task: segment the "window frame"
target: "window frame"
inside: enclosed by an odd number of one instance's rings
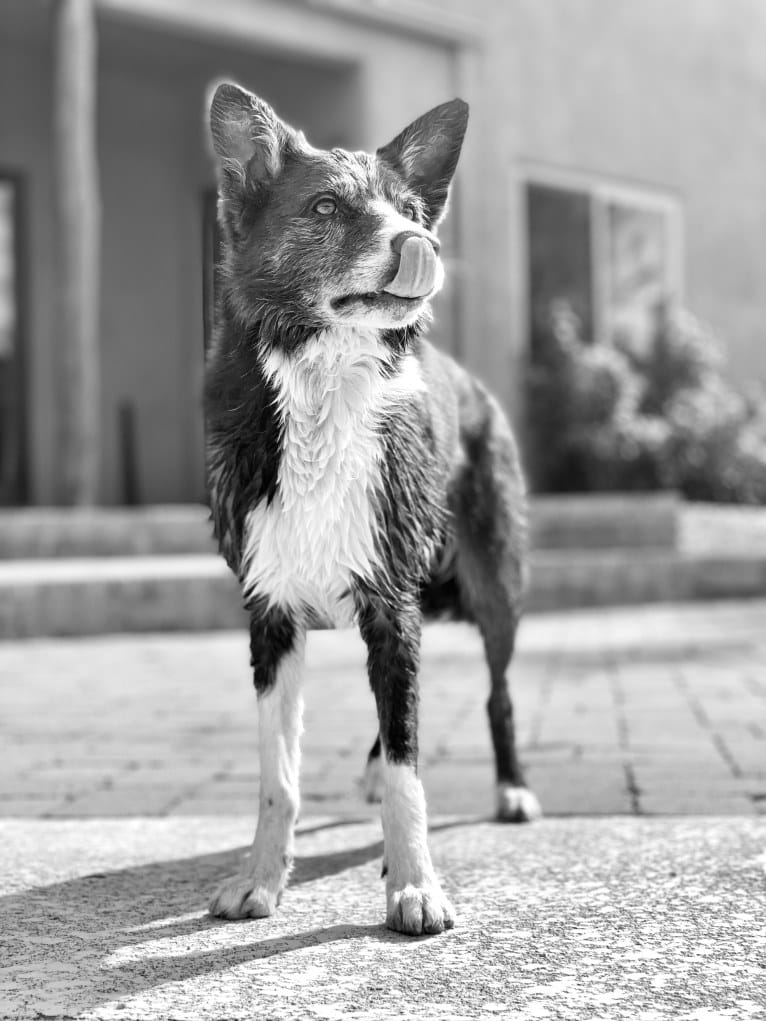
[[[520,272],[524,275],[521,292],[524,296],[526,336],[530,336],[529,255],[530,251],[527,189],[530,184],[587,194],[590,201],[592,302],[595,343],[611,344],[611,325],[608,319],[609,269],[609,236],[608,209],[610,204],[623,204],[641,210],[663,213],[667,227],[667,261],[671,304],[676,308],[684,304],[684,227],[683,206],[678,195],[669,190],[646,184],[621,180],[602,174],[559,167],[525,160],[521,166],[519,185],[523,212],[522,235],[523,257],[520,261]]]

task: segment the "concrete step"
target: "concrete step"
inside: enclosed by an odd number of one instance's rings
[[[616,549],[584,551],[537,551],[532,556],[532,575],[527,607],[531,612],[591,606],[622,605],[658,602],[684,602],[709,599],[752,598],[766,595],[766,552],[759,555],[696,554],[671,550],[635,550]]]
[[[217,555],[199,554],[167,557],[118,557],[8,561],[0,564],[0,638],[111,633],[125,631],[162,631],[231,628],[245,625],[238,588],[226,565]],[[766,556],[696,556],[668,551],[614,550],[585,552],[547,551],[533,554],[528,608],[531,612],[579,607],[653,602],[766,596]]]
[[[80,508],[35,507],[0,510],[0,560],[42,558],[84,558],[110,556],[158,556],[182,554],[207,554],[215,552],[209,510],[201,505],[157,505],[137,508]]]
[[[63,558],[0,562],[0,638],[63,635],[79,635],[139,631],[203,630],[237,627],[246,623],[236,582],[224,561],[214,553],[163,557],[145,556],[86,558]]]
[[[214,552],[208,509],[200,505],[174,505],[136,508],[95,508],[91,509],[35,508],[0,510],[0,560],[38,558],[155,555]],[[537,549],[593,548],[673,548],[676,544],[680,503],[674,494],[607,494],[599,495],[536,497],[530,502],[531,545]]]
[[[531,545],[533,549],[633,549],[637,548],[658,549],[674,549],[677,544],[680,518],[684,507],[678,495],[672,493],[633,493],[536,496],[530,504],[530,523]]]

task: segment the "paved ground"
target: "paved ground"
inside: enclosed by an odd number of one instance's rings
[[[225,924],[208,918],[200,906],[219,876],[234,869],[251,831],[245,818],[220,816],[216,824],[191,817],[144,820],[11,820],[0,833],[0,858],[13,878],[0,883],[0,1016],[16,1018],[80,1018],[131,1021],[268,1018],[453,1021],[460,1018],[714,1021],[725,1018],[761,1020],[766,1014],[763,819],[549,819],[526,828],[456,820],[438,823],[430,838],[435,862],[459,914],[456,929],[437,937],[412,940],[384,929],[380,831],[375,823],[305,826],[297,842],[297,872],[275,918]]]
[[[755,814],[766,811],[766,601],[653,607],[531,616],[523,624],[513,680],[521,745],[529,776],[547,814]],[[0,815],[45,816],[252,814],[256,801],[257,773],[255,699],[249,680],[247,642],[241,633],[221,633],[0,643]],[[486,683],[479,642],[472,628],[437,626],[428,630],[423,645],[421,768],[432,812],[491,812],[492,770],[485,713]],[[364,676],[364,648],[352,632],[311,635],[303,767],[304,815],[320,813],[359,818],[377,815],[360,799],[356,785],[375,730],[373,701]]]
[[[275,919],[219,924],[203,912],[207,897],[221,877],[234,871],[251,838],[256,792],[255,700],[249,685],[246,640],[242,634],[148,636],[0,644],[0,963],[0,1018],[164,1019],[235,1018],[387,1019],[532,1018],[714,1021],[766,1017],[765,957],[766,772],[766,602],[585,612],[528,618],[522,632],[514,683],[523,755],[548,817],[528,828],[490,824],[492,773],[484,708],[486,684],[478,641],[469,629],[436,626],[424,639],[422,761],[431,812],[433,858],[460,916],[457,929],[439,937],[414,941],[385,931],[379,824],[355,787],[375,725],[364,673],[364,649],[349,633],[312,635],[304,749],[304,804],[294,880]]]

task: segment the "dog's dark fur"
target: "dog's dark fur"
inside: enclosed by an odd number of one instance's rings
[[[432,870],[425,839],[425,808],[417,776],[417,673],[422,615],[447,613],[477,623],[484,641],[492,686],[488,708],[497,772],[499,818],[522,821],[539,813],[534,796],[526,789],[515,751],[513,717],[506,676],[521,608],[525,519],[524,487],[513,438],[498,405],[477,382],[423,339],[430,297],[440,282],[436,227],[444,212],[467,121],[467,106],[456,99],[421,117],[375,156],[314,150],[263,102],[233,85],[220,85],[211,103],[211,131],[219,169],[219,220],[225,242],[216,338],[207,369],[206,396],[209,483],[215,531],[223,555],[242,583],[250,616],[252,666],[261,709],[261,808],[253,853],[246,871],[223,885],[210,909],[227,917],[260,916],[273,911],[289,872],[297,798],[297,737],[300,727],[299,662],[307,627],[354,618],[368,647],[369,680],[376,698],[380,731],[368,767],[382,783],[389,926],[410,933],[442,931],[455,918]]]

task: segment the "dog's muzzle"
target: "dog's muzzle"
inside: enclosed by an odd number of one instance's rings
[[[411,298],[426,297],[434,288],[437,276],[437,255],[439,247],[438,240],[413,232],[398,235],[392,242],[393,249],[400,254],[399,267],[393,280],[383,288],[384,292],[400,297]]]

